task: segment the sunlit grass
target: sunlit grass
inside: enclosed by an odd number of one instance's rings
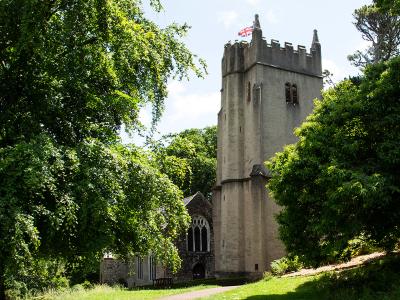
[[[315,290],[306,284],[311,283],[317,277],[310,276],[308,277],[282,278],[274,277],[267,281],[264,280],[249,284],[243,286],[224,293],[218,294],[203,299],[233,300],[236,299],[272,299],[276,300],[297,299],[311,300],[315,299],[318,300],[322,299],[319,294],[314,295]],[[301,291],[298,290],[302,285],[303,287]]]
[[[228,300],[237,300],[241,299],[252,300],[342,300],[396,300],[400,299],[400,255],[391,256],[373,262],[368,265],[355,268],[337,273],[333,272],[310,276],[288,277],[284,278],[274,277],[254,283],[248,284],[224,293],[214,295],[203,299]]]
[[[182,288],[160,289],[142,289],[128,290],[128,289],[116,286],[112,287],[105,285],[97,285],[90,289],[85,289],[81,288],[77,289],[69,289],[62,291],[50,291],[40,296],[30,298],[30,299],[51,300],[76,300],[80,299],[89,300],[123,300],[127,299],[132,300],[138,299],[136,300],[156,299],[165,296],[183,293],[203,289],[216,287],[216,285],[200,285]]]

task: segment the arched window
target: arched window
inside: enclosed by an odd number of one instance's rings
[[[285,85],[285,99],[287,104],[291,104],[295,105],[299,104],[298,89],[296,84],[292,84],[288,82],[286,82]]]
[[[187,239],[187,250],[191,252],[206,252],[210,251],[210,229],[208,221],[204,217],[200,216],[192,216],[192,222],[191,226],[188,230]]]
[[[292,84],[292,103],[296,105],[297,103],[298,105],[298,95],[297,86],[296,84]]]
[[[194,240],[195,252],[199,252],[201,251],[201,247],[200,242],[201,244],[200,228],[199,227],[195,227],[194,230],[194,235],[195,239]]]
[[[193,251],[193,230],[194,229],[190,228],[188,230],[187,241],[188,239],[188,251]]]
[[[201,230],[201,235],[202,247],[200,248],[204,249],[207,249],[208,247],[208,239],[207,228],[205,227],[204,226]]]
[[[285,84],[285,94],[286,102],[288,103],[292,102],[291,97],[291,86],[289,82],[288,82],[286,83]]]

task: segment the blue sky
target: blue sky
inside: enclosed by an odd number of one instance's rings
[[[217,123],[217,113],[220,107],[220,64],[225,42],[241,39],[236,35],[241,28],[252,25],[255,13],[259,14],[263,36],[269,41],[273,39],[279,40],[282,46],[285,42],[291,42],[294,46],[303,45],[309,48],[312,40],[313,29],[317,29],[322,48],[323,69],[329,69],[333,74],[336,81],[341,79],[351,74],[357,74],[358,70],[350,65],[347,59],[347,55],[368,45],[354,27],[352,14],[355,9],[372,2],[364,0],[338,0],[334,1],[314,0],[268,0],[204,0],[200,1],[182,0],[162,0],[164,11],[157,13],[146,7],[146,15],[162,27],[173,22],[181,24],[186,23],[192,27],[188,35],[183,40],[192,52],[206,60],[208,67],[208,74],[205,79],[199,79],[192,76],[190,81],[170,81],[168,86],[169,94],[165,102],[165,112],[157,127],[158,135],[174,132],[178,132],[188,128],[203,128]],[[151,113],[147,108],[140,113],[142,122],[146,125],[150,125]],[[141,144],[143,140],[136,136],[130,138],[123,132],[122,137],[125,143],[130,142]]]

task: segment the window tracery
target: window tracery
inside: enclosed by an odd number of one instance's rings
[[[210,229],[208,221],[204,217],[200,216],[192,216],[192,222],[191,226],[188,230],[187,237],[187,250],[190,252],[206,252],[210,251]]]

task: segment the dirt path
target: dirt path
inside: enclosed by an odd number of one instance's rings
[[[364,264],[372,260],[373,260],[377,259],[386,255],[386,253],[384,252],[378,252],[370,254],[361,256],[359,256],[354,258],[348,262],[340,264],[323,266],[316,269],[303,269],[297,272],[292,273],[281,276],[283,277],[306,276],[310,275],[314,275],[322,272],[331,271],[339,271],[347,269],[356,267],[356,266]]]
[[[194,291],[181,294],[174,295],[161,298],[158,299],[160,300],[190,300],[213,295],[219,293],[225,292],[236,288],[240,286],[227,286],[225,287],[219,287],[213,288]]]

